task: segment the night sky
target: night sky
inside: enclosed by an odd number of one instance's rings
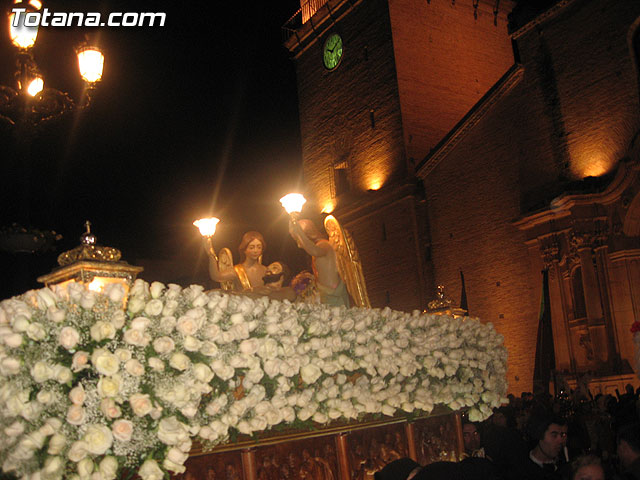
[[[2,179],[0,228],[16,224],[42,230],[54,230],[64,236],[53,251],[36,255],[0,253],[4,282],[0,289],[2,298],[36,286],[35,278],[54,269],[58,253],[76,247],[85,220],[90,220],[101,244],[119,248],[128,263],[143,264],[150,259],[170,262],[176,278],[160,278],[184,284],[207,282],[206,264],[201,254],[201,242],[192,220],[212,213],[222,219],[214,242],[218,248],[228,246],[235,252],[243,231],[255,229],[267,236],[266,262],[282,258],[298,271],[305,261],[287,234],[287,220],[277,200],[284,194],[302,188],[300,141],[294,62],[283,45],[281,27],[300,5],[296,0],[265,2],[108,2],[52,0],[43,4],[51,11],[165,11],[167,16],[166,26],[147,28],[41,28],[34,54],[47,86],[65,90],[78,99],[81,87],[73,48],[86,35],[97,42],[105,54],[104,77],[90,109],[73,113],[35,129],[19,125],[0,128]],[[11,85],[15,52],[4,29],[0,33],[0,84]],[[1,7],[7,12],[11,2],[4,0]]]

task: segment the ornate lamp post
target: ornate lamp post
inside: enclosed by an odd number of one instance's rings
[[[12,9],[19,11],[18,15],[12,11],[8,19],[9,32],[12,43],[17,49],[15,80],[14,86],[0,85],[0,118],[12,125],[22,122],[33,125],[55,118],[74,109],[88,107],[97,84],[101,80],[104,60],[102,53],[95,47],[83,45],[77,49],[78,65],[80,74],[85,83],[86,93],[78,104],[66,93],[46,86],[46,79],[39,70],[34,58],[32,49],[37,39],[38,26],[25,26],[27,14],[39,12],[43,4],[38,0],[16,0]]]

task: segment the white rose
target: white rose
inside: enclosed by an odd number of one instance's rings
[[[150,324],[150,319],[146,317],[135,317],[131,322],[130,326],[133,330],[134,329],[143,331],[147,329]]]
[[[282,409],[282,413],[283,421],[287,423],[291,423],[295,421],[295,417],[296,417],[295,411],[292,407],[288,406]]]
[[[184,354],[179,352],[175,352],[171,357],[169,361],[170,366],[178,370],[183,371],[188,369],[191,363],[189,358]]]
[[[35,382],[42,383],[52,378],[54,374],[53,370],[46,362],[42,361],[38,361],[31,369],[30,373]]]
[[[117,471],[119,466],[117,459],[113,456],[107,454],[102,460],[99,465],[99,470],[105,480],[112,480],[116,478]]]
[[[199,351],[202,345],[202,342],[196,338],[192,336],[186,336],[183,341],[183,345],[186,351],[192,352],[196,352]]]
[[[275,358],[278,354],[278,343],[272,338],[268,338],[262,342],[257,352],[260,357],[265,360]]]
[[[45,329],[40,323],[35,322],[30,324],[27,330],[27,334],[32,340],[36,341],[40,341],[45,339],[47,335]]]
[[[175,447],[171,447],[167,453],[167,457],[171,461],[177,464],[182,465],[189,457],[188,453],[186,453]]]
[[[61,453],[63,449],[67,446],[67,439],[63,434],[57,433],[50,438],[47,453],[50,455],[57,455]]]
[[[69,394],[69,398],[74,405],[81,405],[84,403],[86,396],[84,389],[82,385],[79,385],[70,390]]]
[[[297,416],[300,421],[305,421],[309,419],[314,413],[311,408],[307,407],[303,407],[297,412]]]
[[[47,427],[51,427],[51,434],[52,434],[61,429],[63,425],[62,421],[58,418],[56,417],[50,417],[45,420],[45,424]]]
[[[72,368],[71,366],[73,372],[78,372],[85,369],[90,367],[88,363],[89,361],[89,356],[88,352],[82,351],[78,351],[73,355],[72,362]]]
[[[121,416],[121,410],[119,406],[115,402],[112,398],[102,398],[100,405],[100,409],[103,414],[108,418],[117,418]]]
[[[82,480],[90,477],[94,469],[94,465],[93,461],[89,458],[85,458],[78,462],[77,468],[78,474]]]
[[[101,397],[116,397],[120,393],[121,389],[122,380],[119,375],[115,375],[110,377],[103,377],[98,381],[97,390]]]
[[[117,310],[112,316],[110,321],[114,326],[118,330],[122,329],[126,321],[126,316],[123,310]]]
[[[144,375],[145,371],[144,367],[139,361],[135,359],[130,359],[132,360],[127,361],[125,365],[125,369],[130,375],[139,377]]]
[[[56,478],[60,476],[62,469],[64,465],[62,459],[58,456],[52,456],[45,459],[42,473],[44,478]]]
[[[115,350],[114,354],[118,359],[121,363],[125,363],[131,359],[132,357],[132,352],[125,348],[119,348]]]
[[[79,405],[73,405],[69,407],[67,412],[66,419],[69,424],[76,425],[81,425],[85,422],[86,418],[86,413],[83,407]]]
[[[166,287],[163,283],[155,281],[150,286],[150,291],[151,297],[155,299],[159,298]]]
[[[95,368],[100,374],[109,376],[116,374],[119,370],[119,362],[118,358],[113,354],[107,350],[103,349],[96,349],[92,355],[91,360]]]
[[[128,303],[127,309],[130,313],[135,314],[141,312],[145,305],[145,300],[139,297],[134,297],[130,296]]]
[[[106,425],[92,424],[87,427],[83,440],[86,444],[87,451],[95,455],[103,455],[111,446],[113,442],[113,436],[110,429]]]
[[[198,324],[198,320],[187,315],[184,315],[178,319],[176,326],[176,330],[185,336],[190,335],[192,336],[196,334],[200,327]]]
[[[154,316],[160,315],[162,313],[164,306],[161,300],[157,299],[153,299],[146,305],[144,311],[147,315]]]
[[[155,371],[162,371],[165,369],[165,365],[163,361],[160,358],[156,357],[151,357],[149,358],[148,358],[147,362],[150,368]]]
[[[153,408],[150,398],[148,394],[133,394],[129,399],[130,405],[135,415],[142,417],[150,413]]]
[[[149,287],[148,283],[141,279],[137,279],[134,283],[130,290],[130,296],[146,296],[149,292]]]
[[[125,342],[132,345],[142,347],[146,347],[149,343],[151,339],[149,335],[143,330],[134,328],[130,328],[126,330],[123,337]]]
[[[29,319],[21,315],[14,317],[14,318],[11,323],[13,330],[20,333],[26,332],[30,324]]]
[[[355,321],[351,318],[346,318],[348,319],[343,320],[340,326],[340,328],[344,331],[348,331],[353,329],[355,325]]]
[[[90,333],[91,337],[94,341],[99,342],[105,339],[114,339],[116,331],[115,326],[110,323],[103,321],[97,321],[90,329]]]
[[[324,424],[328,422],[328,418],[327,415],[321,412],[317,412],[312,416],[313,421],[318,422],[316,423]]]
[[[104,290],[104,294],[109,298],[109,300],[115,303],[119,303],[124,299],[125,291],[124,286],[118,283],[112,283],[105,286]]]
[[[163,462],[163,467],[167,470],[176,473],[182,473],[186,471],[186,467],[183,465],[178,464],[174,462],[173,462],[167,458],[165,458]]]
[[[235,374],[235,369],[229,365],[225,365],[221,359],[215,359],[210,365],[215,374],[223,380],[230,380]]]
[[[85,458],[88,452],[86,443],[83,441],[75,441],[71,446],[68,452],[67,451],[67,456],[70,460],[74,462],[78,462]]]
[[[204,327],[202,332],[206,339],[214,340],[217,339],[220,335],[221,334],[221,330],[219,326],[215,324],[211,323],[209,324],[208,324]]]
[[[112,433],[114,438],[119,441],[123,442],[127,442],[131,439],[133,432],[133,424],[131,421],[124,419],[119,419],[114,422],[112,426]]]
[[[176,417],[172,416],[171,417],[165,418],[160,421],[157,434],[158,438],[164,443],[168,445],[177,445],[182,442],[189,439],[189,434],[187,426],[178,421]]]
[[[21,363],[18,359],[10,357],[2,359],[0,363],[0,369],[3,375],[15,375],[20,371]]]
[[[47,319],[54,323],[60,323],[64,320],[66,316],[66,312],[65,311],[54,306],[50,306],[47,310]]]
[[[4,433],[9,437],[13,437],[12,438],[20,436],[24,431],[25,427],[23,423],[18,421],[16,421],[4,429]]]
[[[80,339],[80,336],[77,330],[72,327],[66,327],[63,328],[60,332],[58,339],[59,344],[64,348],[68,350],[72,350],[76,346]]]
[[[244,354],[251,355],[255,354],[258,350],[260,346],[259,340],[255,338],[244,340],[239,345],[240,352]]]
[[[153,348],[158,354],[162,354],[170,352],[175,349],[175,342],[171,338],[167,336],[163,336],[156,339],[153,343]]]
[[[6,345],[11,348],[17,348],[21,346],[23,341],[23,338],[21,334],[17,333],[11,333],[13,334],[4,335],[3,340]]]
[[[143,464],[137,472],[142,480],[162,480],[164,477],[164,472],[160,468],[155,460],[147,459]]]
[[[82,295],[80,300],[80,304],[83,308],[87,310],[91,310],[94,307],[96,299],[96,295],[94,292],[90,291],[85,291]]]
[[[70,382],[73,378],[73,374],[69,368],[60,365],[56,365],[54,368],[54,373],[56,381],[61,384],[66,384]]]
[[[308,384],[313,384],[319,379],[322,374],[321,369],[317,365],[313,364],[309,364],[304,366],[300,370],[300,374],[303,381]]]
[[[193,370],[195,378],[199,381],[205,383],[209,383],[212,379],[214,375],[210,368],[206,364],[198,363],[193,366]]]

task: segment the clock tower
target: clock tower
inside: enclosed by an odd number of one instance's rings
[[[372,305],[402,310],[423,309],[435,293],[431,272],[429,231],[438,225],[429,226],[422,183],[414,175],[415,166],[430,152],[514,63],[506,16],[512,6],[511,2],[487,0],[301,0],[302,8],[285,26],[286,44],[296,63],[305,184],[308,196],[321,212],[333,214],[351,231],[359,251]]]

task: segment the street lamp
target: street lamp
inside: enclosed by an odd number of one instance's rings
[[[37,13],[43,6],[38,0],[15,0],[12,11],[8,18],[9,33],[12,43],[17,50],[17,56],[14,86],[0,85],[0,118],[12,125],[21,122],[34,125],[58,117],[67,112],[79,108],[86,108],[91,102],[92,96],[97,84],[101,80],[104,60],[104,56],[96,47],[84,45],[77,49],[78,63],[80,74],[85,83],[86,93],[81,103],[76,103],[67,93],[45,86],[45,79],[39,70],[31,51],[37,39],[38,26],[25,25],[27,14]]]

